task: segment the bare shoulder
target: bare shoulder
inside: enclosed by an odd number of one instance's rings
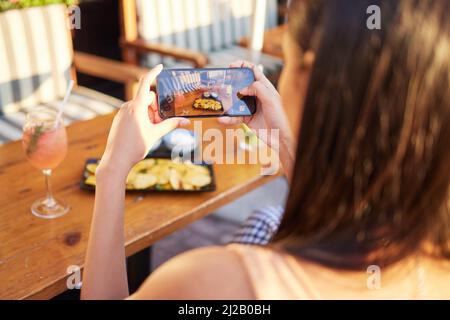
[[[137,293],[130,297],[133,299],[253,299],[254,297],[246,272],[238,255],[225,247],[206,247],[189,251],[173,258],[164,264],[159,268],[146,280]]]

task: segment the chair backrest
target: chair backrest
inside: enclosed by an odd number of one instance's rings
[[[16,10],[12,10],[0,13],[0,114],[14,112],[23,107],[27,107],[54,100],[64,95],[69,77],[73,56],[73,52],[68,22],[67,10],[65,5],[49,5]]]
[[[157,42],[182,48],[186,48],[207,53],[235,44],[240,38],[251,35],[251,20],[254,10],[255,0],[136,0],[136,8],[138,19],[138,33],[141,38],[151,42]],[[265,26],[269,28],[277,25],[277,0],[267,0],[267,16]]]

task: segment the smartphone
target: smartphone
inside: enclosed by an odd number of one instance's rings
[[[159,115],[163,119],[174,117],[206,117],[235,116],[250,116],[256,112],[256,99],[252,96],[243,96],[239,94],[239,91],[252,84],[255,80],[253,70],[249,68],[208,68],[204,69],[164,69],[157,78],[156,85]]]

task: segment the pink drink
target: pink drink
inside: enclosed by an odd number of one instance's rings
[[[53,169],[61,163],[65,157],[67,152],[67,137],[65,127],[61,124],[54,128],[53,123],[47,123],[34,123],[28,124],[24,127],[22,144],[27,158],[32,165],[38,169],[42,170],[49,169]]]
[[[53,169],[62,162],[66,155],[68,146],[66,131],[63,122],[54,110],[43,107],[36,107],[28,113],[26,122],[23,128],[23,132],[22,145],[30,164],[43,172],[45,179],[47,195],[33,202],[31,206],[31,212],[36,216],[42,218],[50,219],[62,216],[68,212],[70,208],[67,204],[59,201],[53,197],[51,189],[50,177]]]

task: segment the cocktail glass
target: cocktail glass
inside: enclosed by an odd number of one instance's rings
[[[56,200],[52,195],[50,179],[53,170],[62,162],[66,155],[68,146],[66,130],[63,121],[54,110],[43,107],[38,107],[28,113],[25,125],[23,127],[23,133],[22,144],[27,158],[31,165],[42,171],[45,177],[47,195],[43,198],[36,200],[31,207],[31,212],[38,217],[50,219],[62,216],[69,211],[69,206],[60,201]]]

